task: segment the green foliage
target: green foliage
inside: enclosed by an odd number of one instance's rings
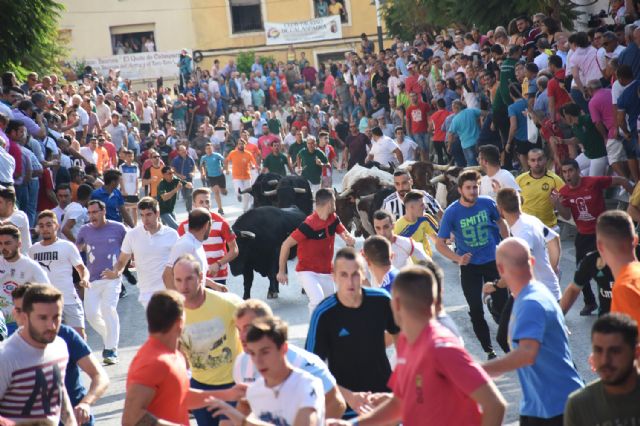
[[[236,56],[236,64],[237,68],[240,73],[246,73],[247,75],[251,72],[251,68],[254,63],[256,55],[255,51],[249,50],[251,51],[241,52]],[[277,62],[273,56],[266,56],[258,55],[260,62],[263,66],[269,63],[275,64]]]
[[[59,70],[59,64],[66,52],[58,38],[58,32],[57,23],[64,6],[56,0],[3,0],[0,15],[0,30],[2,34],[2,43],[0,43],[0,69],[14,71],[20,76],[32,71],[45,73]]]
[[[470,28],[475,24],[482,32],[500,25],[506,27],[509,21],[518,16],[524,15],[531,16],[535,13],[541,12],[561,20],[565,28],[572,29],[574,25],[574,21],[580,13],[576,8],[577,4],[570,0],[446,0],[396,0],[392,2],[387,2],[382,13],[389,36],[399,36],[404,40],[412,40],[417,32],[425,31],[432,32],[454,27]]]

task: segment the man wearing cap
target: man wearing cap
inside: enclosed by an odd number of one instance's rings
[[[415,93],[420,96],[422,91],[422,89],[418,81],[420,76],[415,62],[411,62],[407,67],[410,74],[405,81],[406,89],[408,93]]]

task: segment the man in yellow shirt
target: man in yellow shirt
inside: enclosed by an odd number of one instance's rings
[[[234,386],[233,375],[233,367],[236,357],[243,351],[235,321],[235,311],[242,301],[236,294],[217,292],[204,287],[204,274],[198,260],[190,254],[185,254],[177,259],[173,266],[173,279],[176,290],[184,296],[186,319],[180,340],[181,350],[188,358],[192,374],[190,385],[192,389],[211,390],[229,389]],[[220,418],[214,416],[205,409],[193,410],[198,426],[218,426]]]
[[[429,241],[429,237],[436,237],[438,230],[438,225],[436,220],[431,216],[425,213],[424,195],[421,191],[411,190],[404,197],[405,214],[397,220],[394,226],[394,232],[395,234],[410,238],[417,242],[422,244],[427,255],[432,257],[432,252]]]
[[[251,198],[251,195],[241,193],[242,190],[251,187],[251,169],[257,167],[256,161],[253,155],[245,150],[247,142],[243,139],[238,140],[236,149],[232,150],[228,155],[224,162],[224,173],[228,175],[228,166],[230,162],[232,166],[232,178],[237,196],[239,201],[242,201],[243,205],[243,211],[247,212]]]
[[[529,151],[527,159],[530,170],[520,175],[516,178],[516,182],[521,190],[521,195],[523,199],[522,210],[523,212],[534,216],[541,220],[546,226],[553,229],[557,227],[557,218],[555,212],[554,205],[550,198],[550,195],[560,190],[564,185],[563,180],[553,172],[546,170],[547,159],[543,150],[537,148]]]

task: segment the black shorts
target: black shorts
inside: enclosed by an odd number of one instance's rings
[[[226,178],[224,174],[221,175],[213,177],[207,177],[207,182],[209,187],[211,187],[218,186],[219,188],[226,189]]]
[[[516,153],[522,155],[528,155],[529,151],[536,148],[540,148],[541,147],[539,143],[535,143],[535,144],[528,141],[514,140],[515,150]]]
[[[139,196],[135,195],[126,195],[128,196],[124,196],[124,199],[125,203],[132,204],[137,204],[139,200]]]

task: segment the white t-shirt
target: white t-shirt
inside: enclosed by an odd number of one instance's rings
[[[416,243],[411,238],[395,235],[395,241],[391,244],[393,256],[391,260],[393,265],[396,269],[400,269],[408,265],[422,261],[428,260],[429,258],[421,245]]]
[[[94,165],[98,163],[98,159],[99,159],[97,151],[92,151],[90,147],[89,146],[85,146],[80,148],[79,152],[85,161]]]
[[[138,196],[138,185],[139,169],[137,164],[128,165],[124,162],[119,168],[122,173],[122,192],[130,196]]]
[[[61,405],[62,398],[60,393],[64,388],[64,378],[69,356],[67,345],[61,337],[56,336],[53,342],[49,344],[43,349],[37,348],[27,343],[17,331],[0,347],[0,412],[0,416],[7,418],[17,423],[30,422],[37,418],[42,419],[46,418],[51,424],[58,424],[60,419]],[[43,405],[48,405],[51,409],[45,413]],[[41,386],[42,391],[37,393],[36,383]],[[47,398],[46,404],[43,404],[42,398]],[[35,403],[30,399],[35,397]]]
[[[14,262],[9,262],[0,256],[0,310],[4,315],[7,323],[16,321],[12,317],[12,309],[13,305],[11,293],[15,288],[28,282],[41,284],[50,283],[49,279],[45,272],[38,263],[26,256],[21,256]]]
[[[508,170],[500,169],[494,176],[490,177],[487,175],[482,176],[480,183],[480,195],[488,196],[495,200],[498,192],[493,190],[492,180],[496,180],[500,186],[500,188],[512,188],[520,192],[520,188],[516,181],[514,177]]]
[[[321,380],[325,394],[336,386],[336,381],[325,362],[315,354],[307,351],[289,343],[286,357],[288,362],[291,366],[302,370]],[[247,384],[254,383],[261,375],[255,367],[251,358],[246,352],[242,352],[235,358],[233,370],[233,378],[235,383],[245,383]]]
[[[150,124],[152,120],[153,116],[153,111],[154,111],[152,107],[148,105],[146,105],[143,110],[143,117],[141,121],[141,123],[148,124]]]
[[[247,388],[246,396],[254,416],[261,420],[274,425],[292,425],[299,410],[309,407],[314,408],[317,414],[318,424],[324,424],[325,412],[324,392],[320,380],[302,370],[294,368],[285,381],[276,387],[277,391],[267,387],[262,376]]]
[[[104,103],[103,103],[99,105],[96,104],[96,115],[97,113],[99,123],[102,125],[104,124],[111,119],[111,111],[109,107],[109,106]]]
[[[284,137],[283,141],[287,149],[296,141],[295,135],[289,133]]]
[[[15,209],[11,216],[6,219],[0,218],[0,222],[8,221],[14,225],[20,230],[22,246],[21,249],[21,253],[25,255],[28,253],[28,249],[31,247],[32,243],[30,230],[28,218],[24,212],[20,210]]]
[[[185,254],[191,254],[198,260],[203,276],[206,276],[208,265],[206,254],[202,242],[196,239],[194,235],[190,232],[186,232],[183,236],[179,238],[175,244],[171,249],[166,265],[166,267],[172,268],[176,260],[181,256]]]
[[[76,238],[81,227],[88,222],[88,216],[87,209],[80,204],[76,202],[72,202],[66,206],[60,218],[60,230],[58,234],[60,238],[67,240],[66,236],[60,231],[65,227],[69,220],[75,220],[75,223],[71,230],[72,235]]]
[[[391,139],[385,136],[381,136],[377,141],[372,141],[370,153],[373,156],[373,160],[380,163],[381,165],[386,166],[391,163],[392,164],[398,164],[398,160],[394,152],[394,151],[400,147]]]
[[[410,138],[405,136],[402,143],[396,143],[403,155],[404,162],[411,161],[415,161],[415,152],[418,147],[417,143],[416,143]],[[394,157],[395,159],[395,154]]]
[[[140,290],[140,294],[139,299],[142,303],[146,303],[154,292],[165,289],[162,278],[162,274],[167,263],[172,248],[178,239],[178,235],[176,231],[166,226],[162,225],[155,234],[150,234],[141,223],[135,228],[128,231],[122,244],[121,252],[135,256],[136,263],[145,267],[137,267],[138,286]]]
[[[33,245],[29,250],[29,256],[38,263],[45,271],[51,283],[63,293],[64,301],[65,305],[69,305],[81,303],[74,286],[73,279],[73,270],[75,266],[82,265],[83,261],[77,248],[74,244],[65,240],[59,239],[52,244],[45,246],[40,242]]]
[[[237,112],[229,114],[229,120],[228,120],[231,125],[231,130],[233,131],[237,131],[241,130],[242,126],[241,120],[242,114],[243,113]]]
[[[86,127],[89,123],[89,116],[87,112],[81,107],[80,106],[77,110],[79,118],[79,122],[75,129],[77,131],[83,131],[85,125]]]
[[[528,243],[532,255],[535,259],[534,272],[534,278],[546,286],[558,301],[561,297],[561,294],[558,277],[552,269],[546,244],[558,236],[558,234],[550,228],[544,225],[539,219],[534,216],[522,213],[519,219],[510,229],[512,235],[523,239]]]

